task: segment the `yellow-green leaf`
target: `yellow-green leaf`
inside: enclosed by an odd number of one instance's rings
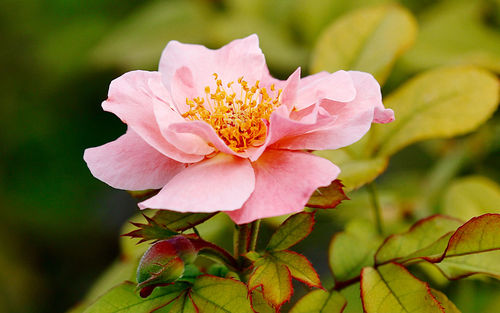
[[[379,146],[378,156],[388,156],[413,143],[423,140],[435,138],[447,138],[467,133],[475,129],[490,117],[498,106],[499,88],[498,79],[490,73],[484,70],[469,66],[461,66],[435,69],[419,75],[405,84],[385,99],[385,106],[394,110],[396,118],[391,124],[373,126],[376,136],[372,137]]]
[[[172,285],[165,287],[158,288],[146,299],[140,297],[136,292],[136,285],[130,282],[126,282],[113,288],[98,299],[83,312],[86,313],[128,313],[149,312],[169,302],[179,295],[185,287],[184,285]]]
[[[283,222],[272,236],[268,244],[266,249],[275,251],[284,250],[294,245],[302,240],[309,235],[313,228],[315,222],[313,213],[302,212],[293,215]]]
[[[420,26],[418,38],[414,46],[401,59],[403,66],[414,72],[446,64],[470,64],[483,67],[500,74],[500,33],[498,29],[488,24],[489,16],[492,12],[491,1],[466,1],[436,1],[434,6],[419,17]]]
[[[274,262],[270,257],[263,257],[254,263],[255,268],[248,281],[248,288],[251,290],[261,287],[265,299],[276,307],[280,307],[284,303],[289,300],[293,292],[292,279],[290,272],[286,266],[278,262]]]
[[[386,5],[356,10],[338,19],[322,33],[313,52],[311,66],[313,72],[318,72],[324,70],[331,72],[339,70],[357,70],[372,73],[379,82],[383,83],[387,78],[396,59],[412,45],[417,33],[416,21],[409,11],[397,5]]]
[[[320,279],[318,275],[307,258],[300,254],[292,251],[284,250],[280,251],[271,252],[270,254],[275,260],[277,262],[284,265],[288,268],[292,277],[310,286],[322,288]]]
[[[340,168],[341,172],[338,178],[343,182],[345,191],[350,191],[358,188],[372,181],[377,177],[384,172],[388,164],[388,159],[384,157],[372,158],[357,158],[353,156],[345,149],[341,149],[337,150],[330,150],[316,151],[313,153],[329,160]]]
[[[471,177],[462,178],[453,182],[445,193],[443,200],[443,213],[448,215],[455,216],[464,220],[468,220],[472,217],[487,213],[500,213],[500,186],[493,181],[485,177],[477,176],[469,176]]]
[[[417,279],[402,266],[395,263],[389,263],[376,269],[371,267],[364,268],[361,275],[361,295],[365,313],[409,312],[416,313],[444,313],[444,310],[431,292],[428,284]]]
[[[339,293],[335,291],[330,292],[319,289],[310,292],[300,299],[294,306],[290,311],[290,313],[342,313],[347,304],[345,298]]]
[[[447,216],[435,215],[420,221],[412,226],[406,233],[393,235],[389,236],[384,242],[375,255],[375,260],[378,265],[389,261],[404,261],[410,258],[422,256],[429,257],[429,247],[432,247],[432,254],[436,254],[436,258],[440,258],[448,243],[448,239],[455,230],[462,225],[461,221]],[[439,239],[448,234],[451,234],[444,240]],[[437,242],[441,243],[437,248],[435,244]]]
[[[241,282],[232,279],[228,279],[207,275],[198,278],[191,289],[190,294],[191,299],[197,309],[197,313],[229,312],[248,313],[253,313],[248,295],[248,291],[245,285]]]
[[[437,299],[440,304],[444,309],[444,312],[449,313],[461,313],[459,309],[457,308],[453,302],[451,302],[445,294],[437,290],[431,288],[431,292],[433,296]]]
[[[272,306],[272,305],[267,302],[262,293],[260,290],[254,290],[251,292],[252,302],[252,307],[256,312],[261,313],[276,313],[276,311]]]

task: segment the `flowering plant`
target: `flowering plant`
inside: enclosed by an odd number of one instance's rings
[[[128,125],[127,133],[112,143],[86,150],[84,157],[94,176],[116,188],[132,190],[161,189],[158,194],[138,204],[140,208],[164,209],[182,212],[226,212],[236,224],[242,224],[263,218],[282,215],[301,211],[317,187],[328,186],[339,175],[340,169],[329,161],[304,151],[342,148],[357,141],[368,131],[372,122],[386,123],[395,119],[392,110],[383,108],[379,83],[368,73],[338,71],[332,74],[323,72],[300,79],[300,67],[285,82],[270,77],[256,34],[243,39],[236,40],[218,50],[210,50],[201,46],[170,42],[163,52],[158,72],[135,71],[127,73],[113,81],[103,108],[115,114]]]
[[[352,43],[344,49],[360,54],[358,64],[370,64],[374,76],[365,72],[338,70],[348,56],[333,43],[344,34],[345,27],[378,16],[395,18],[399,27],[407,30],[410,38],[415,35],[414,21],[403,8],[388,6],[353,13],[333,24],[320,39],[313,54],[312,68],[317,74],[301,78],[300,67],[283,82],[270,75],[256,35],[236,40],[217,50],[171,41],[162,53],[158,72],[135,71],[127,73],[112,82],[103,108],[119,117],[128,127],[127,132],[115,141],[85,151],[84,158],[93,175],[113,187],[133,191],[144,198],[139,204],[147,223],[135,221],[124,237],[139,238],[139,243],[152,241],[152,245],[140,245],[125,256],[116,271],[135,272],[135,277],[115,286],[87,307],[84,312],[194,312],[201,313],[224,312],[240,313],[289,311],[293,313],[314,312],[327,313],[362,312],[460,312],[447,297],[412,274],[410,266],[422,266],[424,272],[455,279],[477,274],[499,277],[500,215],[491,213],[458,216],[434,215],[421,219],[403,233],[389,235],[382,212],[380,199],[373,180],[385,170],[391,156],[407,145],[424,139],[448,137],[475,129],[494,111],[498,103],[498,80],[486,71],[471,66],[442,68],[419,75],[395,91],[384,101],[390,109],[383,107],[379,82],[384,82],[396,58],[411,45],[406,37],[389,44],[383,41],[375,52],[381,62],[371,65],[369,53]],[[363,211],[355,210],[343,229],[333,236],[328,251],[333,284],[323,281],[307,257],[290,249],[312,233],[319,209],[334,208],[351,192],[364,185],[373,210],[373,220],[367,219]],[[204,226],[225,215],[230,217],[234,236],[233,254],[207,236]],[[273,234],[259,245],[258,236],[262,219],[285,216],[284,222],[265,225]],[[287,309],[294,291],[292,277],[312,289]],[[355,39],[360,42],[379,33],[369,32]],[[421,264],[432,264],[432,271]],[[475,98],[481,105],[471,106]],[[335,72],[322,71],[333,67]]]

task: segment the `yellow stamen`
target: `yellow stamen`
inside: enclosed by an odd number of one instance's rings
[[[212,94],[209,86],[205,87],[205,98],[199,97],[191,99],[186,99],[186,103],[191,109],[183,114],[182,117],[192,120],[199,120],[204,121],[211,125],[220,137],[233,151],[240,152],[245,151],[248,147],[261,145],[264,142],[267,135],[267,128],[264,120],[269,120],[271,114],[279,104],[279,98],[281,94],[281,89],[276,92],[274,84],[269,87],[273,95],[271,96],[265,88],[259,86],[260,82],[256,81],[254,85],[249,87],[247,82],[241,76],[237,81],[241,89],[240,98],[232,89],[233,81],[226,84],[227,88],[231,88],[230,92],[226,91],[223,82],[216,73],[213,74],[216,85],[216,89]]]

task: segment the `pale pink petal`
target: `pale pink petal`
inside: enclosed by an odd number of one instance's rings
[[[150,87],[150,80],[161,80],[161,74],[157,72],[137,71],[133,71],[125,74],[116,79],[111,82],[107,100],[103,102],[102,106],[105,111],[112,112],[137,133],[147,143],[166,156],[181,162],[196,162],[204,158],[203,156],[187,154],[181,151],[167,141],[163,137],[157,124],[153,108],[153,104],[154,100],[158,100],[158,96]]]
[[[227,154],[240,156],[241,157],[245,157],[247,153],[237,153],[228,147],[225,142],[221,139],[215,131],[212,126],[207,123],[203,121],[186,121],[182,123],[174,123],[169,126],[169,130],[178,134],[190,134],[195,135],[210,143],[219,151]]]
[[[205,155],[211,154],[214,150],[205,140],[196,134],[177,132],[170,129],[170,125],[177,123],[189,123],[176,112],[170,108],[169,108],[167,104],[160,101],[154,101],[153,104],[155,114],[161,133],[167,140],[170,143],[180,150],[188,154]]]
[[[353,100],[357,94],[351,76],[346,71],[338,71],[331,74],[326,72],[322,72],[307,77],[303,79],[301,79],[298,92],[298,96],[294,107],[298,110],[305,108],[317,102],[322,99],[327,99],[342,102],[348,102]]]
[[[257,160],[267,147],[271,146],[277,142],[285,139],[283,138],[294,138],[302,135],[314,130],[334,124],[337,117],[329,114],[323,109],[316,105],[317,106],[313,106],[313,111],[303,118],[303,120],[290,119],[287,109],[283,106],[279,107],[275,112],[273,112],[270,118],[270,123],[268,135],[264,144],[254,151],[248,154],[251,161]]]
[[[303,152],[272,150],[267,150],[256,162],[252,163],[255,173],[255,190],[241,209],[227,213],[235,223],[240,224],[248,223],[257,219],[287,214],[301,211],[314,191],[319,187],[328,185],[337,178],[340,171],[337,166],[325,159]]]
[[[334,124],[328,127],[319,128],[308,133],[293,137],[287,137],[275,143],[272,148],[299,150],[306,149],[314,150],[333,149],[340,148],[351,144],[359,140],[370,128],[372,122],[377,121],[375,115],[377,111],[387,115],[387,117],[379,113],[381,117],[386,117],[385,121],[389,121],[393,111],[384,109],[381,98],[380,88],[376,80],[370,74],[358,72],[347,72],[350,74],[357,92],[354,100],[350,102],[339,102],[324,99],[320,102],[320,106],[332,116],[337,118]]]
[[[195,96],[203,97],[205,94],[204,90],[206,86],[214,88],[215,84],[213,74],[217,73],[220,79],[227,83],[231,81],[237,81],[238,78],[243,76],[246,81],[251,85],[265,77],[269,76],[264,56],[259,46],[258,37],[254,34],[245,38],[235,40],[219,49],[215,50],[208,49],[200,45],[184,44],[174,41],[169,42],[167,46],[164,50],[160,61],[159,70],[163,75],[163,81],[168,90],[177,92],[174,100],[181,113],[186,109],[185,104],[185,99]],[[181,68],[184,68],[179,72],[177,71]]]
[[[369,74],[364,72],[354,71],[349,71],[349,74],[359,87],[357,88],[362,88],[365,93],[364,97],[374,99],[375,106],[373,122],[378,123],[387,123],[391,122],[395,119],[393,110],[385,108],[382,102],[382,97],[380,92],[380,88],[377,81]]]
[[[299,67],[290,75],[285,84],[280,99],[281,106],[285,106],[290,111],[292,110],[296,102],[298,87],[299,89],[300,78],[301,72],[301,68]]]
[[[86,149],[84,153],[84,158],[92,174],[97,178],[115,188],[129,190],[134,190],[157,189],[163,187],[167,182],[184,168],[184,165],[165,156],[149,145],[131,129],[129,128],[126,133],[116,140],[101,146]]]
[[[255,188],[255,174],[248,160],[220,153],[214,157],[189,166],[169,181],[157,195],[138,204],[140,208],[165,209],[181,212],[205,212],[228,211],[239,209],[248,198]]]

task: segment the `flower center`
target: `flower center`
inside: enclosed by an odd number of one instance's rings
[[[241,152],[252,146],[258,146],[264,143],[267,133],[266,121],[268,121],[271,114],[279,104],[279,99],[281,94],[281,90],[276,90],[274,84],[270,86],[270,95],[266,89],[259,86],[259,81],[250,87],[243,77],[239,78],[235,89],[234,82],[229,82],[225,86],[216,73],[213,73],[216,84],[216,90],[212,93],[209,86],[205,87],[205,98],[199,97],[192,99],[187,98],[186,103],[191,109],[182,115],[186,119],[204,121],[211,125],[221,139],[235,152]]]

